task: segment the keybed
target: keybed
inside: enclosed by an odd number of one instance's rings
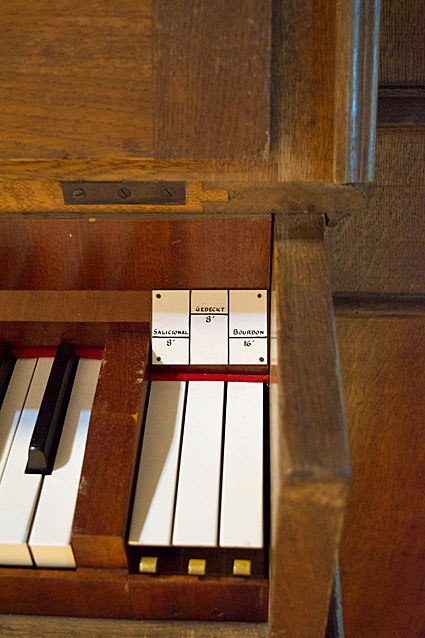
[[[45,477],[40,473],[26,473],[26,469],[32,436],[51,375],[54,357],[33,358],[16,360],[0,412],[0,564],[13,566],[76,567],[70,543],[72,522],[85,447],[89,419],[101,363],[97,360],[83,358],[79,360],[76,377],[63,426],[59,447],[51,474]]]
[[[214,564],[214,573],[227,573],[234,568],[234,559],[239,557],[238,563],[248,563],[258,550],[263,553],[263,469],[264,385],[260,383],[228,381],[166,381],[152,380],[128,545],[140,559],[140,570],[149,573],[201,573],[207,563]],[[154,437],[159,448],[152,453]]]

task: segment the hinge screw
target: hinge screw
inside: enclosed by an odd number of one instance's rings
[[[73,194],[74,199],[78,199],[80,200],[85,198],[86,197],[86,193],[84,189],[80,188],[76,188],[78,189],[74,189],[72,194]]]
[[[118,194],[120,198],[124,199],[128,199],[131,195],[131,191],[129,188],[123,187],[118,189]]]

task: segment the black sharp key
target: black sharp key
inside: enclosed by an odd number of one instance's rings
[[[10,379],[12,375],[16,360],[13,356],[8,345],[6,344],[0,344],[0,408],[1,408],[8,386]]]
[[[74,355],[72,346],[62,343],[58,348],[49,377],[48,381],[30,443],[26,473],[51,474],[53,467],[67,409],[74,379],[78,362],[78,358]]]

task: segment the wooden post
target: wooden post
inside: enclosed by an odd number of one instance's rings
[[[323,215],[309,213],[277,214],[275,218],[272,289],[270,454],[271,458],[271,521],[270,574],[270,637],[300,638],[324,636],[330,595],[349,479],[349,461],[335,337],[332,304],[323,251]]]

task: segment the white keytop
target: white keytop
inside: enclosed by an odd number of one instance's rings
[[[182,421],[186,386],[186,382],[152,381],[151,386],[145,428],[129,537],[129,545],[170,545],[173,521]]]
[[[9,453],[31,381],[37,360],[34,357],[30,359],[21,359],[16,361],[0,413],[0,483]]]
[[[92,406],[101,365],[101,361],[81,358],[79,362],[70,398],[52,474],[45,476],[30,536],[29,543],[36,565],[40,567],[71,568],[76,566],[70,542],[73,518],[78,494],[78,490]]]
[[[217,546],[219,499],[224,382],[189,382],[188,389],[185,419],[173,536],[173,544],[191,546]]]
[[[50,372],[53,362],[52,357],[38,359],[29,390],[9,454],[0,485],[0,564],[31,566],[32,560],[27,544],[28,535],[42,479],[41,475],[35,474],[25,474],[30,442]]]
[[[248,383],[228,382],[225,430],[220,530],[220,545],[226,547],[246,547],[261,548],[263,544],[263,385],[258,383]]]

